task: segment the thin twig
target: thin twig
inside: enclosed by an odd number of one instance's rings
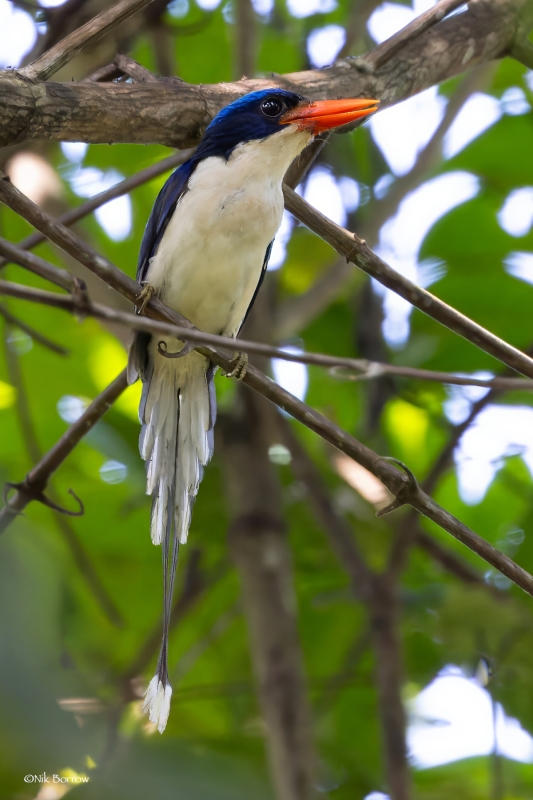
[[[16,327],[24,332],[35,341],[59,355],[64,356],[68,356],[70,351],[66,348],[49,339],[39,331],[26,323],[14,315],[2,304],[0,304],[0,314],[11,326]]]
[[[46,487],[50,477],[81,440],[106,412],[112,404],[127,387],[126,370],[123,370],[115,380],[93,401],[82,415],[63,435],[54,446],[30,471],[15,493],[0,511],[0,534],[4,531],[15,517],[21,513],[30,501],[42,493]]]
[[[147,69],[132,59],[125,55],[120,54],[115,57],[115,62],[117,66],[123,73],[137,82],[142,83],[157,83],[160,79]]]
[[[123,76],[124,73],[118,67],[114,61],[112,63],[100,68],[84,79],[79,83],[94,82],[109,82],[114,80]]]
[[[127,178],[108,189],[94,196],[77,207],[66,212],[57,218],[58,222],[68,227],[110,201],[125,194],[174,168],[178,167],[191,156],[195,149],[190,148],[173,154]],[[40,243],[45,241],[47,237],[39,232],[35,232],[23,240],[17,243],[17,247],[24,250],[31,250]],[[8,258],[0,258],[0,268],[8,262]]]
[[[290,188],[284,185],[285,205],[299,220],[332,246],[336,251],[379,282],[405,299],[414,306],[505,364],[529,377],[533,378],[533,360],[521,352],[436,297],[407,279],[380,259],[368,246],[365,240],[337,225],[311,206]]]
[[[316,433],[375,474],[397,498],[401,495],[401,501],[410,504],[502,572],[525,591],[533,595],[533,577],[440,506],[423,492],[412,479],[329,420],[275,383],[251,364],[243,382],[286,411]],[[54,242],[138,306],[142,305],[142,288],[67,228],[58,223],[5,180],[0,180],[0,196],[2,200],[48,236]],[[152,296],[144,312],[152,318],[163,320],[193,330],[194,326],[180,314],[164,305],[159,299]],[[218,349],[197,348],[200,352],[225,371],[229,371],[233,353]],[[347,232],[326,220],[337,235],[347,236]],[[516,350],[529,367],[533,362]],[[319,214],[319,220],[325,219]]]
[[[398,32],[378,46],[363,58],[359,60],[368,71],[375,71],[387,62],[410,42],[424,32],[438,23],[451,12],[468,2],[468,0],[441,0],[435,6],[422,14]]]
[[[527,379],[499,377],[488,379],[482,379],[471,376],[399,366],[359,359],[355,359],[308,352],[291,352],[260,342],[238,339],[238,351],[287,361],[329,368],[336,379],[361,381],[376,379],[386,374],[459,386],[474,386],[505,390],[533,390],[533,381]],[[195,342],[202,345],[234,349],[237,345],[235,339],[186,328],[126,312],[100,304],[83,301],[83,305],[75,298],[32,288],[11,282],[0,280],[0,294],[46,305],[76,314],[80,313],[124,325],[133,329],[163,336],[172,336],[181,341]],[[360,371],[356,376],[339,372],[340,368]]]
[[[32,80],[45,81],[85,48],[91,45],[114,28],[123,21],[148,5],[153,0],[120,0],[120,1],[75,30],[29,65],[20,70],[21,74]]]
[[[4,264],[13,261],[37,275],[69,292],[74,292],[77,286],[76,280],[72,275],[65,270],[56,267],[40,257],[27,252],[21,248],[0,237],[0,253],[5,259]]]
[[[471,426],[479,415],[499,394],[499,390],[493,389],[475,403],[474,403],[466,419],[453,427],[448,440],[434,461],[432,466],[421,485],[423,490],[430,495],[435,491],[438,481],[449,465],[455,449],[463,435]],[[420,529],[418,516],[412,507],[400,521],[395,532],[395,536],[388,559],[387,572],[392,575],[399,575],[405,567],[409,551]]]

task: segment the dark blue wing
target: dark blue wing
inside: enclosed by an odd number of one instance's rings
[[[244,324],[250,313],[263,281],[266,273],[274,241],[273,239],[269,244],[266,251],[260,277],[249,306],[240,327],[241,329]]]
[[[141,244],[136,277],[139,283],[146,281],[150,260],[156,253],[167,226],[174,212],[177,203],[180,198],[187,190],[188,182],[198,162],[192,159],[185,162],[169,176],[157,198],[147,223]]]

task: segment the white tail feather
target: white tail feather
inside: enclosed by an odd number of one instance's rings
[[[168,513],[175,513],[175,527],[180,543],[186,542],[192,509],[203,471],[212,454],[212,447],[209,434],[212,427],[210,400],[206,377],[208,362],[203,356],[193,352],[181,359],[168,359],[160,355],[152,342],[150,348],[150,357],[153,361],[153,371],[143,390],[147,393],[142,421],[143,425],[140,443],[140,451],[147,464],[147,494],[154,496],[151,530],[152,541],[157,544],[161,543],[165,531]],[[168,508],[169,489],[175,498],[174,510]],[[174,342],[169,344],[168,350],[176,349]]]
[[[186,543],[194,503],[205,466],[211,457],[213,449],[213,429],[215,414],[215,401],[212,386],[213,372],[206,358],[192,351],[181,359],[164,358],[157,350],[157,341],[151,340],[148,351],[148,363],[143,376],[144,383],[140,411],[142,426],[139,446],[141,454],[146,463],[147,479],[147,493],[153,497],[151,520],[151,536],[153,543],[163,545],[164,604],[163,625],[163,641],[157,671],[147,690],[143,707],[160,732],[164,730],[168,717],[172,690],[168,679],[167,658],[167,644],[171,607],[173,582],[179,544]],[[166,343],[169,352],[175,351],[177,343],[173,340]]]

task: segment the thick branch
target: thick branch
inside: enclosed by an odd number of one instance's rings
[[[362,60],[367,69],[375,70],[387,62],[407,44],[415,39],[438,23],[447,15],[460,6],[464,4],[464,0],[441,0],[436,5],[422,14],[404,28],[374,49],[369,55]]]
[[[74,31],[29,65],[21,70],[21,74],[32,80],[45,81],[85,48],[91,45],[126,19],[149,4],[153,0],[120,0],[120,1]]]
[[[387,106],[396,103],[446,79],[462,73],[476,64],[502,57],[511,47],[516,35],[517,17],[529,0],[478,0],[463,14],[450,17],[408,43],[382,67],[370,74],[359,69],[357,59],[344,59],[327,69],[302,72],[235,83],[197,86],[174,80],[150,84],[49,83],[36,85],[19,73],[6,71],[0,74],[0,115],[3,119],[0,146],[35,138],[46,138],[66,141],[159,143],[182,148],[197,143],[206,126],[221,108],[249,91],[276,85],[289,87],[313,99],[361,96],[379,97]]]

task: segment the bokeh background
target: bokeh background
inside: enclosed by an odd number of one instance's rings
[[[159,623],[161,600],[160,552],[150,544],[143,466],[137,451],[139,386],[133,386],[109,411],[53,478],[54,493],[64,501],[71,486],[86,504],[84,517],[69,521],[34,503],[0,540],[0,798],[51,800],[62,796],[204,800],[273,799],[237,572],[228,553],[227,534],[231,510],[225,488],[224,459],[218,450],[203,479],[187,547],[182,551],[177,592],[186,598],[171,640],[172,713],[162,738],[140,713],[141,697],[156,657],[142,653]],[[509,58],[427,91],[378,115],[351,134],[331,138],[299,191],[327,216],[363,236],[389,264],[522,350],[533,345],[533,73]],[[416,796],[433,800],[533,798],[533,601],[442,532],[423,521],[422,529],[472,569],[469,583],[423,547],[413,547],[401,581],[401,637],[405,674],[403,698],[408,714],[407,738]],[[320,369],[275,360],[270,367],[277,381],[382,453],[403,460],[422,480],[449,441],[457,438],[452,461],[438,476],[434,497],[450,511],[533,573],[533,410],[530,392],[487,394],[487,390],[403,379],[350,382]],[[293,563],[300,635],[319,758],[317,792],[334,800],[386,800],[369,622],[310,507],[304,484],[291,471],[291,454],[280,440],[267,448],[280,483]],[[277,338],[283,346],[487,377],[500,373],[498,363],[338,260],[331,249],[286,214],[271,257],[267,287],[278,321]],[[0,359],[0,482],[19,480],[125,365],[124,339],[89,318],[81,323],[58,311],[9,300],[2,306],[70,351],[58,356],[4,318]],[[360,54],[388,37],[433,3],[416,0],[414,5],[366,0],[253,0],[251,61],[256,75],[330,65],[339,53]],[[230,0],[175,0],[142,27],[118,31],[62,70],[58,80],[80,79],[112,59],[118,48],[157,74],[173,74],[196,84],[240,78],[234,6]],[[162,146],[35,143],[0,153],[2,163],[16,186],[57,215],[171,153]],[[347,520],[370,567],[382,569],[402,512],[377,520],[374,509],[387,502],[379,482],[296,425],[293,429],[319,468],[337,513]],[[140,238],[164,175],[111,202],[80,223],[76,230],[128,274],[134,275]],[[28,60],[53,28],[67,27],[83,3],[0,1],[0,66],[14,66]],[[16,243],[31,231],[23,220],[1,207],[0,233]],[[89,776],[87,786],[26,784],[24,775]],[[234,383],[216,376],[222,416],[239,400]],[[45,284],[10,264],[2,276],[39,286]],[[47,244],[35,251],[63,266],[63,256]],[[478,414],[462,436],[455,433],[477,404]]]

